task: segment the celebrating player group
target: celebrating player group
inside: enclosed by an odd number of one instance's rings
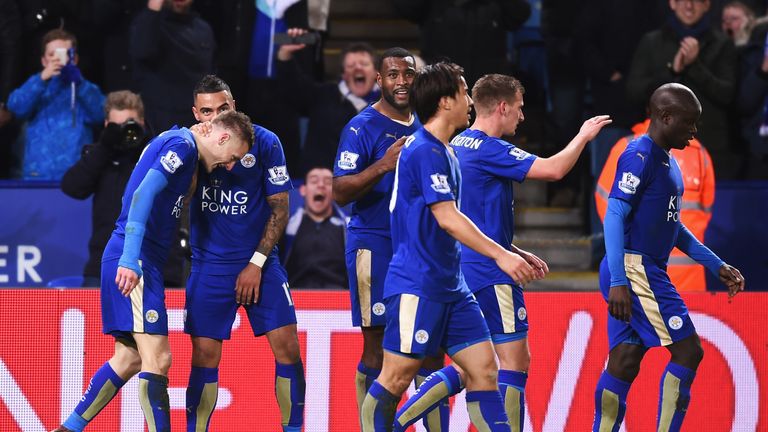
[[[478,431],[523,431],[525,391],[529,368],[528,315],[522,290],[528,282],[544,278],[550,270],[541,258],[514,245],[514,183],[532,179],[558,181],[571,170],[587,144],[612,120],[606,114],[587,119],[572,140],[551,157],[538,157],[506,141],[523,121],[524,86],[512,76],[493,74],[482,77],[469,90],[461,67],[444,61],[417,69],[415,56],[400,47],[382,53],[376,65],[381,98],[351,119],[342,132],[334,165],[333,195],[338,204],[352,207],[345,241],[353,324],[362,330],[363,349],[354,379],[362,432],[403,431],[420,418],[429,432],[449,431],[449,397],[464,390],[470,419]],[[192,359],[186,398],[187,431],[207,431],[216,405],[220,358],[238,309],[243,306],[255,336],[265,335],[275,357],[275,392],[284,432],[299,432],[303,428],[305,381],[297,334],[296,315],[285,271],[277,257],[276,245],[288,221],[288,194],[292,187],[279,138],[238,111],[230,87],[217,76],[205,76],[194,89],[192,112],[201,124],[165,131],[150,142],[136,165],[123,197],[123,208],[102,258],[101,302],[104,333],[114,337],[114,354],[95,374],[75,409],[56,431],[82,431],[132,377],[138,373],[140,402],[149,432],[171,431],[167,375],[171,362],[162,271],[172,237],[189,202],[193,269],[187,282],[184,329],[191,337]],[[688,87],[668,83],[655,91],[649,103],[651,119],[648,133],[632,141],[619,159],[605,217],[606,256],[600,267],[600,288],[608,304],[609,360],[596,388],[594,431],[619,431],[626,409],[626,397],[647,349],[664,345],[672,355],[660,384],[658,431],[679,431],[691,396],[690,387],[704,352],[687,309],[665,271],[671,248],[677,247],[718,276],[733,296],[745,288],[742,275],[699,242],[676,217],[684,189],[680,169],[669,150],[684,148],[695,133],[702,106]],[[417,392],[398,409],[402,394],[415,379]]]

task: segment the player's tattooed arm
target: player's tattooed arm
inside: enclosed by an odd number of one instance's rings
[[[275,194],[267,197],[267,202],[271,208],[272,212],[267,222],[260,242],[257,248],[258,253],[268,256],[283,234],[289,218],[289,195],[287,191]]]

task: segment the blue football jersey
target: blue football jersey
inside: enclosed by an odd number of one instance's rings
[[[440,201],[460,201],[461,175],[457,160],[450,150],[424,128],[420,128],[408,138],[402,150],[397,164],[395,181],[390,205],[392,238],[394,254],[385,280],[384,297],[405,293],[409,293],[440,302],[451,302],[459,300],[470,293],[460,270],[460,244],[440,227],[429,206]]]
[[[167,180],[167,185],[154,199],[142,243],[140,257],[144,260],[149,260],[156,265],[162,265],[166,260],[169,247],[176,234],[177,226],[184,204],[184,198],[188,191],[198,164],[198,152],[192,132],[185,128],[175,128],[162,133],[151,141],[144,150],[134,169],[126,186],[122,200],[122,209],[112,235],[112,239],[104,253],[103,260],[116,259],[121,256],[125,234],[125,227],[131,202],[135,191],[141,183],[149,170],[153,169],[163,174]]]
[[[649,135],[643,135],[630,143],[618,159],[616,174],[609,197],[624,200],[633,208],[625,221],[624,244],[625,249],[641,253],[650,257],[661,264],[666,265],[670,252],[676,243],[680,221],[680,204],[684,188],[680,168],[673,157],[653,142]]]
[[[513,182],[523,182],[536,157],[499,138],[491,137],[479,130],[467,129],[452,140],[451,144],[459,160],[462,177],[462,197],[460,210],[477,225],[480,230],[497,243],[509,250],[513,240],[514,230],[514,203]],[[469,248],[463,248],[461,256],[462,269],[471,268],[464,272],[471,290],[476,291],[489,285],[511,283],[512,279],[498,268],[494,260],[484,256]],[[482,281],[470,280],[470,274],[482,275]]]
[[[272,212],[266,197],[292,189],[281,144],[277,136],[267,129],[254,125],[255,138],[253,148],[229,171],[222,167],[208,173],[203,168],[199,170],[196,189],[191,204],[191,239],[193,267],[213,274],[232,274],[240,272],[248,263],[261,240],[266,223]],[[274,248],[271,254],[277,254]]]
[[[409,125],[391,119],[370,106],[351,119],[342,132],[334,167],[334,176],[339,177],[347,175],[358,174],[383,157],[387,149],[399,138],[410,135],[421,126],[415,116]],[[352,204],[350,219],[348,226],[349,237],[347,242],[354,243],[358,240],[356,235],[375,234],[390,237],[390,224],[388,207],[395,173],[389,172],[363,197]]]

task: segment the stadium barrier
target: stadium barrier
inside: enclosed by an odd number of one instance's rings
[[[0,289],[0,431],[42,432],[55,428],[77,403],[90,377],[112,353],[113,339],[102,335],[98,289]],[[706,353],[692,390],[692,399],[683,430],[700,432],[729,431],[768,431],[768,293],[743,293],[729,302],[725,294],[692,293],[684,295],[702,340]],[[527,404],[526,431],[590,431],[593,414],[593,391],[607,358],[606,307],[598,293],[527,293],[532,362],[526,395]],[[351,327],[347,292],[295,291],[292,296],[297,307],[300,337],[307,379],[305,432],[358,431],[353,380],[362,342],[358,329]],[[279,431],[279,414],[274,395],[274,361],[265,338],[254,339],[244,314],[240,312],[233,327],[232,339],[225,343],[221,367],[217,410],[211,422],[210,431]],[[173,365],[169,377],[173,430],[185,430],[184,404],[191,350],[189,338],[183,333],[184,292],[167,291],[167,300]],[[631,432],[655,430],[659,380],[669,356],[665,349],[650,350],[629,396],[625,430]],[[143,415],[137,401],[137,384],[134,378],[93,422],[89,431],[143,432]],[[453,401],[451,432],[471,430],[462,394]]]

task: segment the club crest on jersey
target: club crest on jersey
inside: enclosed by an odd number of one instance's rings
[[[247,153],[240,161],[242,165],[246,168],[250,168],[254,166],[256,162],[255,156],[249,153]]]
[[[668,323],[669,327],[674,330],[679,330],[683,325],[683,321],[680,317],[675,315],[669,318]]]
[[[529,156],[529,153],[519,148],[515,147],[509,151],[509,155],[513,156],[517,160],[521,161],[525,159]]]
[[[517,311],[517,315],[520,321],[521,320],[522,321],[526,319],[527,315],[527,312],[525,308],[524,307],[520,307]]]
[[[344,170],[351,170],[357,168],[356,162],[359,158],[359,154],[354,153],[347,151],[343,151],[340,155],[339,159],[337,163],[338,167]]]
[[[160,162],[164,169],[168,172],[172,174],[181,166],[183,165],[183,162],[174,151],[170,150],[164,155],[160,158]]]
[[[420,329],[415,333],[414,338],[416,342],[420,344],[424,344],[429,340],[429,336],[428,332],[422,329]]]
[[[269,179],[270,183],[274,185],[282,185],[290,180],[285,164],[281,166],[275,166],[268,169]]]
[[[432,180],[432,184],[431,186],[434,191],[438,193],[447,194],[451,192],[450,186],[447,180],[447,175],[433,174],[429,176]]]
[[[635,194],[640,183],[640,179],[636,176],[629,172],[623,172],[621,179],[618,183],[618,186],[620,190],[627,194]]]

